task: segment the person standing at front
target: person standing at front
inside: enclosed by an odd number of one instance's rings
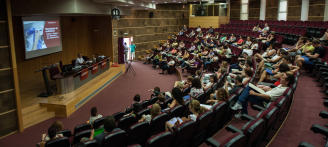
[[[135,50],[136,46],[132,41],[131,43],[130,48],[131,54],[131,58],[130,56],[131,60],[134,60],[135,56]]]

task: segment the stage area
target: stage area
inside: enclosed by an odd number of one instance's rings
[[[36,96],[42,91],[42,87],[40,88],[35,88],[35,90],[31,90],[22,92],[22,102],[23,110],[22,108],[23,120],[24,128],[31,126],[45,120],[49,119],[53,117],[68,117],[96,95],[98,93],[119,77],[124,74],[125,70],[125,66],[126,65],[122,64],[117,67],[110,67],[110,69],[97,77],[89,81],[85,84],[72,92],[65,94],[56,94],[47,98],[40,98]]]

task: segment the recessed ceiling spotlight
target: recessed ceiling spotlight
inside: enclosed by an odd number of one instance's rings
[[[166,1],[163,3],[168,3]]]

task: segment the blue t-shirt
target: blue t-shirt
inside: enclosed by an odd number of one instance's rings
[[[135,52],[136,45],[135,44],[131,44],[130,46],[131,52]]]

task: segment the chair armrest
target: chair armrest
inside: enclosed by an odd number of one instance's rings
[[[318,133],[323,135],[327,137],[328,135],[328,129],[325,127],[321,126],[317,124],[313,124],[315,125],[312,125],[311,129],[314,133]]]
[[[228,125],[225,129],[230,132],[234,133],[238,132],[241,133],[243,132],[239,129],[231,125]]]
[[[250,121],[251,120],[255,120],[255,118],[246,114],[242,114],[241,118],[242,120],[246,120]]]
[[[261,106],[257,105],[251,105],[251,108],[255,110],[260,111],[265,110],[265,108]]]
[[[320,117],[324,118],[328,118],[328,112],[326,111],[321,111],[319,114]]]
[[[209,138],[205,141],[206,144],[212,147],[219,147],[220,145],[220,143],[216,141],[216,140],[211,137]]]
[[[300,147],[314,147],[314,146],[306,142],[302,142],[297,146]]]

